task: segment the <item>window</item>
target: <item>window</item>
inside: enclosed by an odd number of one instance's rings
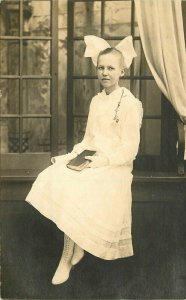
[[[91,60],[83,57],[85,46],[83,39],[85,34],[94,34],[104,38],[114,47],[123,37],[132,34],[137,55],[130,69],[120,83],[128,88],[142,101],[144,109],[144,117],[141,132],[141,141],[139,154],[135,163],[135,169],[153,170],[168,169],[175,166],[176,140],[175,114],[170,104],[164,98],[154,80],[146,62],[142,48],[136,17],[134,0],[115,1],[107,0],[88,1],[64,0],[57,1],[45,0],[0,0],[1,33],[0,40],[0,95],[1,101],[0,105],[1,155],[1,168],[22,168],[23,170],[36,169],[35,174],[45,167],[49,165],[51,156],[64,153],[72,149],[73,145],[81,140],[84,134],[89,106],[91,99],[100,89],[95,70]],[[68,29],[68,39],[65,38]]]
[[[2,30],[1,28],[0,46],[1,54],[0,61],[1,75],[0,73],[1,107],[1,120],[0,124],[2,144],[1,145],[1,162],[4,169],[11,168],[11,161],[18,168],[33,168],[40,169],[49,164],[50,156],[57,153],[57,103],[58,99],[57,90],[57,75],[58,39],[56,27],[58,29],[57,16],[57,1],[41,0],[18,0],[14,1],[4,0],[0,2]]]
[[[84,58],[85,45],[83,39],[85,35],[93,34],[104,38],[113,46],[126,36],[132,35],[137,56],[134,60],[130,69],[121,81],[121,84],[130,89],[134,95],[142,101],[144,112],[143,124],[141,131],[141,141],[138,158],[135,162],[135,168],[141,170],[160,170],[164,168],[175,168],[175,138],[172,137],[172,130],[175,117],[171,106],[161,93],[150,71],[145,58],[141,43],[135,10],[135,4],[133,0],[113,1],[86,1],[72,0],[68,2],[68,73],[67,126],[67,135],[68,149],[71,150],[74,143],[81,141],[85,130],[89,105],[93,95],[101,89],[96,78],[95,69],[90,59]],[[169,163],[173,157],[173,164]]]

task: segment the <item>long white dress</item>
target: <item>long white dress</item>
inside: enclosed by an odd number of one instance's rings
[[[94,150],[105,154],[109,161],[107,166],[96,168],[87,168],[79,172],[68,169],[63,159],[57,159],[55,164],[47,168],[38,175],[26,200],[45,216],[51,220],[76,243],[85,250],[94,255],[103,259],[110,260],[133,255],[133,251],[131,233],[131,192],[132,172],[133,161],[138,151],[140,136],[140,129],[142,117],[142,109],[141,102],[132,95],[130,91],[124,88],[118,88],[107,96],[104,90],[93,98],[91,102],[85,135],[82,142],[74,146],[73,150],[79,153],[85,149]],[[119,121],[118,124],[113,120],[117,106],[122,94],[123,89],[124,91],[120,106],[118,111]]]

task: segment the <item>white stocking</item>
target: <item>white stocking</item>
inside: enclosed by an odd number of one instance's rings
[[[74,243],[68,236],[64,234],[64,247],[61,259],[60,260],[59,264],[52,280],[52,284],[58,285],[56,284],[61,284],[68,280],[70,272],[72,267],[71,260],[73,256],[74,247]]]
[[[84,250],[76,244],[75,243],[74,249],[74,253],[71,261],[72,265],[75,265],[83,258],[84,254]]]

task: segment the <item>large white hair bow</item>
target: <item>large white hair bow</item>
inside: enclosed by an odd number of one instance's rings
[[[89,35],[84,37],[84,40],[86,45],[86,49],[84,55],[86,57],[91,57],[94,65],[97,66],[97,59],[100,52],[106,49],[111,47],[108,43],[108,42],[101,38],[93,35]],[[127,68],[129,68],[132,62],[133,58],[137,56],[133,46],[132,36],[129,36],[125,38],[117,45],[114,48],[118,49],[123,55],[126,69]]]

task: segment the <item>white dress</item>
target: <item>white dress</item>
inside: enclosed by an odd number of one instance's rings
[[[124,88],[118,88],[107,96],[104,90],[93,98],[91,102],[85,136],[82,142],[74,146],[73,150],[79,153],[86,149],[93,150],[104,153],[109,160],[109,165],[97,168],[87,168],[80,172],[71,170],[66,167],[66,163],[59,156],[55,164],[47,168],[38,175],[26,200],[45,216],[51,220],[76,243],[85,250],[94,255],[103,259],[110,260],[133,255],[133,251],[131,233],[131,192],[132,172],[133,161],[138,151],[140,136],[140,129],[142,117],[142,109],[141,102],[132,95],[130,91]],[[115,115],[115,110],[121,97],[123,89],[124,92],[118,112],[119,121],[117,124],[113,119]]]

